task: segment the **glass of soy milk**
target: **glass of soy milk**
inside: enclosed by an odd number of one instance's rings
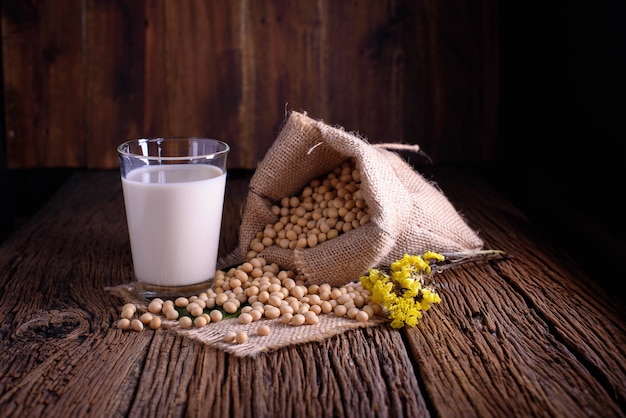
[[[123,143],[117,149],[120,162],[121,177],[137,292],[145,298],[188,296],[207,290],[216,272],[226,181],[226,164],[230,146],[224,142],[215,139],[188,137],[166,137],[134,139]]]

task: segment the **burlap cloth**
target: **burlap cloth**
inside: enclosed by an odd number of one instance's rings
[[[167,319],[161,315],[162,323],[162,328],[199,341],[210,346],[220,349],[239,357],[253,357],[265,352],[276,350],[290,345],[318,341],[342,333],[347,330],[379,325],[386,322],[386,318],[376,317],[366,322],[361,322],[345,317],[338,317],[333,314],[320,314],[318,323],[314,325],[291,326],[283,324],[277,319],[263,319],[244,325],[238,323],[236,318],[231,318],[209,324],[201,328],[194,327],[187,329],[181,328],[177,321]],[[122,301],[118,310],[126,303],[133,303],[137,308],[136,318],[147,311],[147,301],[137,294],[134,283],[130,283],[104,289],[112,295],[117,297]],[[248,342],[241,344],[223,342],[225,333],[231,331],[235,332],[244,331],[248,333]],[[218,261],[218,270],[241,262],[241,254],[238,249],[226,257]],[[257,336],[257,329],[263,325],[268,325],[272,332],[267,336]],[[149,327],[142,332],[153,332]]]
[[[484,244],[475,231],[471,229],[442,192],[415,170],[394,151],[398,144],[374,145],[362,138],[339,127],[333,127],[297,112],[291,112],[287,116],[277,138],[257,168],[251,180],[239,234],[239,247],[246,253],[257,232],[262,231],[266,224],[275,224],[279,217],[271,212],[271,206],[282,198],[297,195],[310,181],[327,173],[349,158],[354,158],[361,175],[361,189],[371,215],[371,222],[312,248],[284,249],[274,245],[264,249],[259,255],[268,261],[303,275],[309,285],[327,283],[334,287],[354,280],[374,267],[389,265],[407,254],[422,254],[427,251],[444,252],[470,251],[480,249]]]

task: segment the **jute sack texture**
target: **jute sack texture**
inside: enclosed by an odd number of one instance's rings
[[[339,127],[333,127],[309,117],[304,113],[292,111],[286,117],[278,136],[258,166],[251,180],[239,234],[239,245],[244,254],[249,251],[251,240],[269,224],[275,224],[279,218],[271,212],[271,206],[284,197],[297,196],[310,181],[328,173],[352,156],[361,175],[361,189],[371,216],[371,222],[311,248],[283,249],[276,245],[265,248],[259,255],[283,268],[299,272],[308,284],[328,284],[338,286],[355,280],[374,267],[387,266],[405,254],[421,254],[427,251],[448,252],[480,249],[484,244],[475,231],[471,229],[442,192],[416,171],[396,153],[370,143],[362,138]]]

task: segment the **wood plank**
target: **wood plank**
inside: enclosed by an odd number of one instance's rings
[[[41,41],[42,67],[38,76],[43,85],[42,104],[47,107],[46,114],[42,114],[42,146],[45,152],[46,166],[62,166],[77,167],[82,164],[86,148],[84,126],[84,115],[78,110],[84,99],[82,86],[84,82],[81,8],[78,2],[71,0],[64,0],[53,2],[42,2],[40,12],[43,19]]]
[[[144,1],[122,2],[106,2],[87,0],[84,13],[85,25],[85,100],[83,106],[87,136],[87,154],[84,161],[84,166],[92,168],[111,168],[119,166],[116,147],[125,140],[144,135],[144,93],[146,21]]]
[[[32,167],[52,167],[56,166],[75,167],[83,165],[86,142],[83,127],[83,91],[81,13],[80,3],[69,0],[60,0],[53,3],[45,1],[21,2],[2,2],[2,34],[3,76],[6,130],[7,162],[9,168]]]
[[[172,134],[169,124],[168,114],[169,104],[167,92],[166,66],[167,56],[165,52],[166,24],[165,4],[164,0],[152,0],[145,3],[145,47],[143,83],[144,87],[143,104],[143,123],[139,135],[145,137],[157,137]]]
[[[260,161],[278,133],[286,109],[304,109],[317,118],[328,120],[331,124],[346,124],[346,129],[357,130],[362,129],[376,141],[404,136],[402,115],[405,71],[403,64],[393,64],[396,55],[403,53],[393,45],[402,34],[381,41],[378,32],[395,17],[389,15],[389,5],[384,2],[368,2],[361,4],[328,3],[256,2],[250,4],[236,3],[203,5],[193,2],[184,2],[168,9],[170,80],[173,107],[172,126],[179,130],[202,126],[201,132],[217,132],[216,136],[232,139],[236,148],[231,165],[237,167],[253,167]],[[219,103],[205,100],[210,94],[220,98]],[[199,84],[197,78],[188,77],[190,70],[205,81]],[[343,32],[346,22],[350,22],[352,30]],[[391,65],[398,66],[390,72]]]
[[[1,136],[6,142],[6,153],[7,165],[12,168],[30,164],[36,160],[36,148],[27,144],[28,138],[34,138],[36,129],[33,122],[35,118],[35,109],[29,104],[37,102],[38,94],[32,81],[34,77],[35,68],[33,64],[35,53],[35,41],[37,37],[36,6],[27,7],[25,2],[1,3],[2,19],[1,24],[2,38],[3,89],[4,126],[6,133]],[[26,146],[28,157],[24,157],[23,153]],[[24,142],[23,149],[20,142]]]
[[[325,24],[325,46],[328,57],[326,61],[328,77],[325,88],[328,101],[328,114],[321,115],[328,123],[343,125],[347,130],[359,132],[373,142],[412,142],[420,139],[414,133],[406,130],[407,121],[405,117],[408,112],[415,117],[416,91],[408,88],[416,76],[422,75],[409,66],[416,63],[410,58],[417,55],[418,49],[412,42],[403,43],[409,39],[416,39],[415,33],[418,28],[415,2],[386,2],[366,1],[362,2],[334,2],[329,4],[322,19]],[[352,22],[350,31],[341,30],[348,22]]]
[[[426,405],[399,333],[384,327],[349,332],[317,344],[307,344],[252,358],[238,359],[165,330],[123,333],[113,327],[123,302],[105,292],[105,287],[128,282],[131,273],[130,254],[118,171],[77,173],[34,219],[0,248],[0,284],[5,290],[0,297],[1,338],[0,385],[0,408],[10,416],[28,415],[36,411],[43,415],[58,416],[91,414],[107,411],[114,415],[182,416],[190,412],[211,410],[217,416],[257,412],[272,416],[286,411],[320,413],[331,410],[338,416],[371,415],[372,410],[391,416],[427,414]],[[77,257],[78,247],[84,251]]]
[[[417,121],[414,131],[421,135],[411,142],[421,145],[433,160],[440,162],[479,162],[492,161],[497,158],[497,121],[499,93],[499,11],[497,3],[485,1],[451,5],[438,1],[426,1],[420,3],[415,15],[420,34],[413,40],[419,58],[415,70],[424,74],[417,79],[420,96],[415,97],[417,108],[412,118]]]
[[[53,3],[40,0],[28,3],[3,2],[3,42],[7,157],[11,168],[66,166],[70,167],[117,168],[116,146],[125,138],[140,136],[194,135],[217,137],[233,144],[229,168],[254,169],[278,134],[287,110],[307,111],[313,117],[357,132],[374,142],[399,141],[419,144],[437,161],[489,160],[495,157],[495,128],[497,120],[497,60],[498,12],[490,0],[471,8],[445,6],[440,0],[424,2],[363,0],[352,2],[227,1],[223,2],[170,1],[62,1]]]
[[[241,52],[237,43],[236,30],[244,22],[239,22],[239,2],[196,2],[192,0],[186,0],[179,2],[165,2],[165,47],[166,89],[168,104],[168,112],[167,117],[171,135],[191,135],[216,138],[232,144],[233,150],[229,156],[229,167],[243,167],[251,165],[251,161],[242,161],[242,157],[251,149],[246,141],[250,127],[237,124],[237,115],[242,105]]]
[[[549,246],[518,210],[487,192],[487,187],[461,171],[447,176],[438,173],[436,179],[453,202],[459,202],[464,215],[479,227],[487,248],[504,249],[514,257],[508,261],[462,267],[444,272],[437,280],[442,289],[442,304],[429,313],[429,318],[418,329],[408,330],[407,335],[412,352],[422,365],[423,377],[438,393],[437,400],[455,394],[454,402],[434,404],[440,415],[463,415],[468,411],[477,411],[479,416],[501,415],[513,410],[522,415],[559,415],[564,411],[573,416],[621,416],[626,402],[626,328],[623,322],[625,307],[588,279],[566,255]],[[463,178],[464,187],[453,187],[458,178]]]
[[[399,332],[383,326],[351,331],[318,343],[304,344],[250,358],[238,358],[165,330],[123,333],[113,327],[123,301],[111,296],[104,288],[130,281],[132,269],[118,170],[76,173],[37,216],[0,247],[0,408],[6,416],[41,415],[49,416],[86,415],[104,412],[122,416],[188,416],[210,411],[215,416],[253,415],[410,416],[501,416],[512,412],[524,416],[625,416],[626,358],[624,306],[606,294],[557,249],[552,248],[522,214],[468,172],[432,168],[429,175],[481,234],[489,248],[503,248],[515,256],[509,260],[461,266],[437,276],[443,302],[432,307],[416,327]],[[226,203],[235,207],[246,192],[247,176],[228,178],[237,183]],[[236,225],[240,221],[236,214],[231,219]]]
[[[305,344],[251,358],[236,358],[192,342],[168,335],[158,350],[151,350],[146,361],[145,371],[140,380],[136,398],[129,415],[145,415],[146,410],[167,416],[200,415],[209,409],[215,417],[250,416],[311,416],[320,415],[343,416],[422,416],[427,414],[425,400],[419,393],[419,388],[407,354],[394,348],[403,345],[399,334],[388,329],[373,328],[363,331],[351,331],[341,336],[328,339],[319,344]]]
[[[326,24],[326,9],[329,5],[324,1],[313,2],[265,1],[261,2],[242,2],[239,40],[242,58],[241,67],[242,100],[238,120],[248,135],[243,138],[240,146],[254,150],[248,160],[255,164],[263,159],[265,153],[280,131],[286,111],[294,109],[305,110],[316,114],[318,118],[328,117],[329,100],[328,95],[329,59],[332,55],[328,48],[328,28]]]

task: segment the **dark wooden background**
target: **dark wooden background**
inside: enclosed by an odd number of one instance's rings
[[[233,169],[254,169],[276,137],[286,110],[304,110],[315,118],[356,131],[373,142],[394,141],[419,144],[435,163],[472,165],[501,192],[574,254],[608,276],[615,272],[615,263],[626,255],[626,225],[623,208],[626,100],[626,25],[626,3],[614,0],[546,2],[539,7],[492,0],[468,1],[421,0],[213,1],[195,0],[0,0],[1,19],[2,99],[0,103],[0,170],[2,239],[27,219],[74,170],[118,168],[115,146],[128,137],[163,135],[204,135],[226,140],[234,147],[228,166]],[[599,252],[604,262],[596,262],[591,251]]]
[[[498,97],[498,3],[493,1],[450,4],[442,1],[386,0],[334,1],[257,0],[253,1],[147,0],[119,1],[40,0],[23,2],[3,1],[2,24],[7,161],[9,168],[44,167],[117,168],[116,145],[128,138],[167,135],[194,135],[214,137],[233,144],[229,167],[253,169],[277,135],[286,110],[305,110],[311,116],[365,135],[373,142],[397,141],[421,144],[433,158],[442,161],[482,161],[495,159]]]

